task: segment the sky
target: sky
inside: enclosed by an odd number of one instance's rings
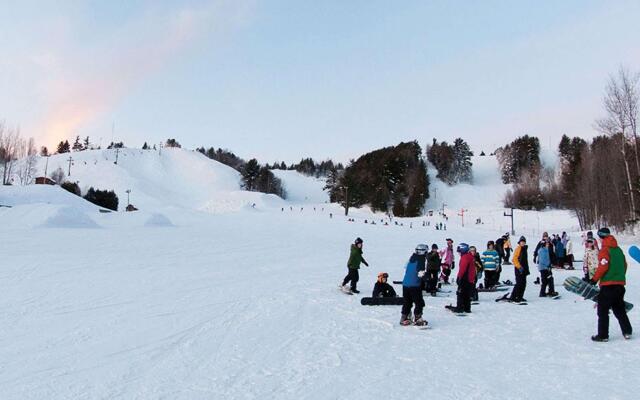
[[[639,29],[640,2],[575,0],[553,1],[349,1],[173,1],[3,1],[0,17],[0,120],[51,148],[61,140],[89,136],[94,144],[122,141],[131,148],[175,138],[185,147],[223,147],[246,159],[256,157],[263,162],[296,161],[303,157],[346,161],[368,151],[414,139],[424,146],[434,139],[451,141],[457,137],[465,138],[476,152],[489,152],[523,134],[539,136],[543,147],[554,148],[563,134],[588,138],[596,134],[592,121],[602,116],[601,98],[608,77],[621,66],[640,72]]]

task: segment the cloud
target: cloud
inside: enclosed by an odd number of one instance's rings
[[[108,39],[92,45],[74,46],[67,42],[59,45],[57,51],[49,50],[45,53],[34,56],[34,61],[47,70],[48,75],[43,84],[45,111],[41,119],[36,125],[36,132],[44,132],[43,142],[52,144],[75,135],[78,130],[107,113],[140,82],[166,65],[190,45],[207,34],[223,32],[241,22],[246,10],[244,3],[215,2],[199,7],[186,7],[168,12],[148,12],[120,29],[109,33]]]

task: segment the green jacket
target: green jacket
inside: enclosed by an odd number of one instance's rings
[[[354,244],[351,245],[350,256],[347,264],[349,269],[359,269],[361,263],[368,264],[365,260],[362,255],[363,252],[361,248],[359,248]]]

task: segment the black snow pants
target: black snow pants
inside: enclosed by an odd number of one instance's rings
[[[485,270],[484,273],[484,287],[489,288],[497,284],[497,280],[498,274],[496,270]]]
[[[463,278],[458,284],[457,297],[457,302],[456,309],[461,312],[471,312],[471,297],[474,289],[474,285]]]
[[[624,301],[625,287],[622,285],[612,285],[608,286],[602,286],[598,295],[597,313],[598,315],[598,336],[605,338],[609,338],[609,310],[612,310],[620,325],[623,334],[632,334],[632,328],[624,306]]]
[[[515,279],[516,281],[511,294],[511,301],[522,301],[525,292],[526,286],[526,276],[524,273],[520,273],[517,268],[513,268],[515,269]]]
[[[351,290],[357,290],[357,283],[359,280],[359,270],[357,269],[348,268],[348,273],[345,277],[343,281],[343,286],[350,282],[351,282]]]
[[[431,293],[435,293],[437,291],[437,287],[438,277],[441,271],[437,270],[428,270],[425,276],[426,280],[426,291]]]
[[[422,294],[422,289],[419,287],[411,287],[403,286],[403,298],[404,302],[403,304],[401,313],[404,315],[409,316],[411,312],[412,306],[415,304],[414,315],[418,316],[422,315],[425,304]]]
[[[547,295],[547,293],[551,293],[555,292],[554,282],[554,278],[551,269],[548,269],[540,271],[541,276],[541,280],[540,295],[542,297]],[[546,291],[547,287],[550,288],[548,292]]]

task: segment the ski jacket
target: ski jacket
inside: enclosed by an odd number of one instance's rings
[[[566,255],[565,248],[564,244],[560,240],[555,243],[555,252],[557,257],[561,258],[565,256]]]
[[[569,239],[567,239],[565,246],[565,253],[567,256],[573,254],[573,244],[571,240]]]
[[[495,271],[497,268],[499,260],[499,255],[497,251],[495,250],[487,250],[482,253],[482,262],[484,266],[484,269],[488,271]]]
[[[503,253],[504,251],[504,247],[505,239],[501,238],[498,238],[495,243],[495,248],[498,253]]]
[[[376,283],[373,290],[372,297],[376,298],[377,297],[396,297],[396,293],[394,289],[390,284],[382,282],[376,282]]]
[[[424,259],[421,264],[418,259],[419,255],[413,254],[410,259],[406,266],[405,270],[405,274],[403,280],[403,286],[408,287],[421,287],[422,283],[420,278],[417,273],[420,271],[424,271]]]
[[[441,260],[441,264],[444,266],[450,267],[453,265],[454,259],[453,248],[451,248],[447,246],[444,250],[440,252]]]
[[[471,284],[475,284],[476,276],[476,272],[474,256],[470,253],[466,253],[461,256],[459,264],[459,268],[457,276],[457,279],[465,280]]]
[[[599,252],[598,257],[598,266],[595,274],[592,280],[596,282],[600,281],[600,286],[621,285],[626,285],[626,276],[627,263],[623,252],[618,246],[616,239],[612,236],[607,236],[602,241],[602,248]]]
[[[529,275],[529,269],[527,252],[528,246],[526,245],[522,246],[518,245],[514,251],[513,262],[514,266],[518,273]]]
[[[510,241],[510,239],[506,239],[504,242],[503,246],[504,250],[506,250],[512,248]]]
[[[550,248],[544,247],[538,251],[537,265],[538,263],[538,270],[541,271],[547,270],[551,268],[551,257],[549,249]]]
[[[427,254],[427,271],[437,272],[440,271],[441,261],[440,257],[437,251],[432,251]]]
[[[583,270],[585,274],[591,279],[593,278],[597,269],[598,265],[598,249],[586,249],[584,255],[583,266]]]
[[[350,256],[347,264],[349,269],[359,269],[361,263],[368,264],[365,260],[362,255],[363,254],[363,250],[352,243],[350,251]]]

